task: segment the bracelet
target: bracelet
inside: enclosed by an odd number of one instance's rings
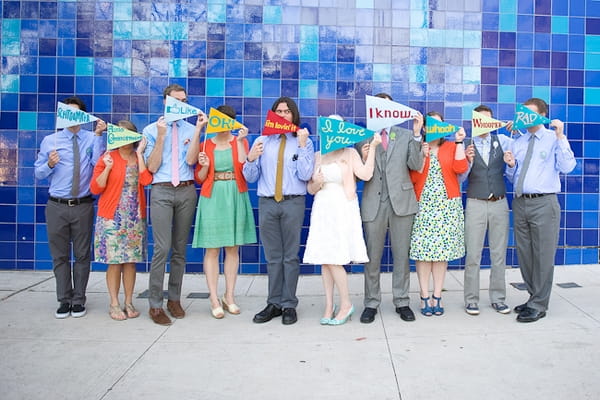
[[[455,141],[455,144],[461,144],[464,142],[462,141]]]

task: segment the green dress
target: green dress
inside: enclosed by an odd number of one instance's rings
[[[257,242],[256,235],[256,228],[251,203],[247,192],[240,193],[235,179],[214,181],[210,198],[199,196],[192,247],[197,248],[216,248],[242,245]],[[222,172],[233,171],[232,149],[214,150],[214,160],[215,172]]]
[[[410,258],[419,261],[449,261],[463,257],[465,253],[464,240],[464,218],[461,197],[448,199],[440,165],[436,156],[431,154],[428,174],[419,203],[419,209],[414,221],[411,239]]]

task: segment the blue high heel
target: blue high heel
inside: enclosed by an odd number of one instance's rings
[[[434,310],[429,303],[430,297],[426,297],[426,298],[421,297],[421,299],[425,304],[425,306],[420,310],[423,315],[426,316],[432,316],[434,312]]]
[[[436,316],[440,316],[444,314],[444,308],[440,306],[440,303],[442,298],[441,297],[437,297],[434,295],[432,295],[432,298],[436,301],[436,305],[434,306],[433,307],[433,312]]]
[[[351,319],[351,317],[355,310],[353,305],[350,310],[346,316],[340,320],[333,318],[329,321],[329,325],[341,325],[346,323],[348,319]]]
[[[337,305],[334,304],[333,309],[331,316],[331,317],[328,318],[324,317],[320,319],[320,325],[329,325],[330,322],[334,317],[336,313]]]

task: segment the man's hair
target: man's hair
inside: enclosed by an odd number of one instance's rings
[[[163,97],[165,100],[167,96],[171,94],[171,92],[176,91],[181,91],[186,92],[185,88],[182,86],[178,84],[172,84],[168,86],[163,90]]]
[[[538,108],[538,113],[544,116],[547,116],[548,112],[548,107],[547,103],[543,100],[539,98],[531,98],[522,104],[527,105],[534,105]]]
[[[217,106],[217,110],[228,116],[233,119],[237,118],[236,117],[236,112],[234,108],[228,105],[222,105],[218,107]]]
[[[491,108],[483,104],[478,106],[473,110],[477,112],[483,112],[481,111],[488,112],[489,112],[492,117],[493,117],[493,112]]]
[[[388,94],[384,92],[382,92],[377,94],[373,97],[377,97],[393,101],[392,97]]]
[[[292,123],[297,126],[301,125],[300,124],[300,114],[297,106],[294,100],[288,97],[284,96],[279,98],[273,103],[271,110],[275,112],[279,104],[283,103],[287,103],[286,104],[290,110],[293,116]]]
[[[75,96],[74,96],[64,99],[63,102],[63,103],[68,105],[71,104],[77,105],[81,111],[87,112],[87,109],[85,103],[79,98]]]

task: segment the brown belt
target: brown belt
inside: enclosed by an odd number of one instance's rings
[[[477,198],[477,200],[489,201],[493,202],[501,200],[505,198],[505,196],[503,195],[499,195],[501,196],[486,198],[488,199],[481,198]]]
[[[171,182],[160,182],[154,183],[151,185],[155,186],[159,186],[178,187],[182,187],[191,185],[195,184],[193,180],[189,180],[187,181],[181,181],[178,186],[174,186]]]
[[[216,181],[227,180],[235,180],[235,173],[232,171],[226,171],[224,172],[215,172],[214,176],[214,180]]]

